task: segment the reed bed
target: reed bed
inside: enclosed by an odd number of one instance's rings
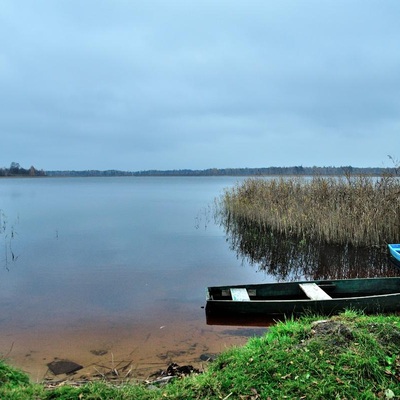
[[[251,178],[224,193],[219,202],[217,208],[225,226],[229,226],[231,221],[240,221],[242,225],[247,223],[251,226],[255,223],[262,228],[289,236],[295,236],[303,240],[310,240],[334,244],[350,244],[356,246],[379,246],[392,242],[400,242],[400,179],[395,176],[385,176],[380,178],[363,176],[355,177],[341,177],[285,178],[270,179]]]

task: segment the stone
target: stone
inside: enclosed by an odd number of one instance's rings
[[[67,374],[71,374],[83,368],[84,367],[74,362],[67,360],[56,360],[47,364],[50,370],[54,375]]]

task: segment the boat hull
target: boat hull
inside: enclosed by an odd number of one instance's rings
[[[384,313],[400,311],[400,278],[370,278],[368,279],[334,280],[328,281],[312,281],[325,290],[333,298],[322,300],[309,299],[302,291],[299,286],[300,283],[310,283],[310,281],[283,283],[274,283],[262,285],[253,285],[210,287],[207,290],[206,314],[252,314],[275,315],[319,314],[326,315],[335,314],[346,309],[360,310],[368,314],[373,313]],[[232,288],[246,288],[250,295],[250,301],[233,301],[227,293]]]
[[[392,263],[398,267],[400,267],[400,244],[388,244],[389,254],[389,258]]]

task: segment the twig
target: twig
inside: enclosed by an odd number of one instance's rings
[[[9,353],[7,353],[2,357],[0,358],[4,360],[5,359],[10,355],[13,349],[14,343],[13,341],[11,345],[11,346],[8,352]]]

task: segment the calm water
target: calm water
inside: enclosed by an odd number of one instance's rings
[[[0,307],[1,353],[40,380],[47,372],[46,364],[56,358],[72,359],[86,367],[115,362],[115,357],[126,360],[132,360],[138,371],[145,366],[153,370],[169,361],[195,363],[202,352],[222,350],[224,346],[237,343],[240,332],[206,325],[204,313],[205,286],[270,281],[274,279],[241,261],[229,247],[223,229],[215,225],[212,210],[213,200],[226,188],[235,185],[237,177],[191,177],[147,178],[123,177],[119,178],[76,178],[0,179],[0,208],[4,214],[2,221],[3,231],[0,235]]]

